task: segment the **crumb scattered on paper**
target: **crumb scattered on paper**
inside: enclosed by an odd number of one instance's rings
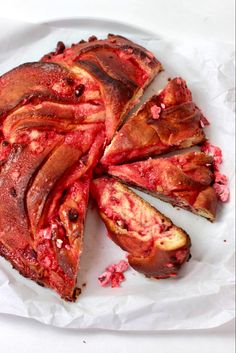
[[[127,261],[123,260],[121,260],[118,264],[114,264],[107,267],[105,271],[98,277],[99,284],[102,286],[106,286],[110,285],[112,288],[119,287],[121,283],[125,280],[124,272],[129,268],[129,265]]]

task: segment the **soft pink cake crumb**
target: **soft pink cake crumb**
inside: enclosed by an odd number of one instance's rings
[[[116,265],[115,266],[115,271],[118,272],[122,272],[122,273],[126,271],[129,267],[129,265],[127,261],[123,260],[122,260]]]
[[[182,79],[181,78],[177,78],[176,81],[177,84],[180,85],[182,84]]]
[[[215,174],[215,183],[219,183],[225,185],[227,184],[228,180],[227,176],[223,174],[219,173],[221,172],[216,171]]]
[[[228,187],[227,185],[219,184],[220,183],[215,183],[213,186],[214,189],[218,197],[222,202],[226,202],[228,201],[230,192]]]
[[[153,119],[159,119],[160,115],[162,109],[156,105],[153,105],[151,108],[151,112]]]
[[[213,164],[214,166],[215,182],[213,185],[213,187],[220,201],[225,202],[229,199],[230,192],[226,182],[228,182],[227,177],[219,172],[219,166],[222,162],[222,152],[220,148],[209,143],[210,142],[205,142],[202,146],[201,148],[202,152],[203,152],[213,157],[214,161]]]
[[[114,264],[107,267],[105,271],[98,277],[98,280],[101,286],[104,286],[111,285],[112,288],[119,287],[120,287],[121,281],[122,283],[125,279],[125,277],[123,273],[124,272],[129,268],[129,265],[127,261],[123,260],[121,260],[118,264]]]
[[[125,280],[124,274],[120,272],[114,272],[111,277],[111,286],[112,288],[119,287],[120,287],[121,282]]]
[[[229,198],[230,191],[227,185],[228,180],[226,176],[217,171],[215,173],[215,182],[213,186],[214,189],[218,197],[222,202],[226,202]]]
[[[105,286],[110,283],[112,273],[108,271],[106,271],[102,273],[98,278],[99,282],[101,286]]]
[[[40,238],[41,237],[45,239],[51,239],[52,235],[51,229],[50,227],[46,227],[48,228],[41,229],[38,234]]]
[[[201,151],[204,152],[209,155],[213,157],[214,161],[214,166],[217,171],[218,171],[220,163],[221,165],[222,163],[222,152],[220,148],[209,143],[210,142],[205,142],[201,147]]]

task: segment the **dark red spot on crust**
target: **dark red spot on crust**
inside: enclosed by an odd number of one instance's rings
[[[68,77],[67,77],[64,79],[66,83],[70,86],[72,86],[74,84],[74,80],[72,78]]]
[[[76,85],[75,92],[76,97],[79,97],[84,93],[85,87],[83,84],[79,84],[77,87]]]
[[[5,140],[3,142],[2,140],[2,145],[3,147],[7,147],[9,144],[9,142]]]
[[[62,54],[64,52],[65,48],[65,46],[63,42],[61,41],[60,40],[57,44],[55,52],[55,55]]]
[[[72,209],[69,210],[68,216],[70,221],[72,222],[76,222],[78,219],[78,217],[79,215],[77,210],[72,208]]]
[[[11,197],[12,195],[15,199],[17,197],[17,193],[15,188],[13,187],[11,187],[10,190]]]
[[[88,40],[90,42],[92,42],[98,39],[97,38],[95,35],[91,35],[93,36],[90,36]]]

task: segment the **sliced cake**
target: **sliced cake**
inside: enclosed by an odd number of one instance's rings
[[[111,142],[107,147],[101,162],[105,166],[119,164],[129,161],[141,160],[148,156],[152,156],[188,147],[205,142],[205,135],[202,128],[207,121],[201,112],[192,100],[192,96],[183,79],[179,78],[175,78],[169,82],[164,90],[159,94],[154,96],[148,101],[132,116],[128,120],[116,134]]]
[[[128,261],[133,268],[149,277],[162,278],[175,277],[182,264],[190,258],[190,238],[182,229],[176,226],[166,217],[120,182],[112,178],[102,177],[97,179],[93,180],[91,187],[92,195],[97,204],[99,212],[107,228],[109,237],[124,250],[128,252]]]
[[[217,204],[217,197],[213,185],[215,177],[213,166],[213,157],[201,152],[189,152],[171,157],[159,158],[154,159],[150,158],[148,160],[115,166],[110,166],[108,170],[110,174],[124,181],[129,184],[142,189],[161,199],[174,205],[187,209],[212,221],[215,219]]]

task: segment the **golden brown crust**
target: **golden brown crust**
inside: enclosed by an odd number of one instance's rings
[[[163,278],[174,277],[183,263],[189,259],[190,249],[191,244],[189,236],[180,228],[174,226],[170,220],[133,192],[124,185],[114,179],[104,177],[96,179],[92,182],[91,192],[98,205],[100,214],[107,228],[109,237],[124,250],[128,252],[130,265],[134,267],[137,271],[141,272],[148,276],[159,278]]]
[[[110,34],[107,39],[99,40],[94,36],[91,40],[73,45],[72,47],[59,52],[51,53],[43,57],[41,61],[59,63],[64,66],[75,72],[82,69],[86,71],[88,75],[92,76],[99,84],[106,111],[106,122],[107,140],[110,141],[116,131],[121,124],[125,116],[130,110],[138,99],[142,94],[143,90],[162,69],[161,65],[154,55],[142,47],[123,37]]]
[[[175,277],[182,266],[183,262],[188,261],[190,257],[189,249],[191,245],[190,237],[186,234],[186,244],[181,248],[177,252],[176,250],[170,251],[166,251],[161,249],[157,247],[153,247],[152,251],[148,257],[143,257],[141,258],[136,256],[130,255],[128,256],[128,260],[131,266],[136,270],[144,274],[149,277],[153,277],[158,279],[162,279],[171,277]]]
[[[134,58],[138,61],[140,65],[144,66],[146,70],[161,69],[161,65],[152,53],[148,51],[143,47],[122,36],[111,34],[109,34],[107,38],[108,39],[100,40],[95,37],[94,36],[93,40],[83,41],[77,44],[73,44],[70,48],[66,49],[59,53],[56,51],[45,55],[42,59],[42,61],[51,62],[67,62],[69,63],[78,59],[82,56],[92,52],[96,52],[99,50],[105,50],[120,51],[126,53]]]
[[[53,101],[66,104],[69,103],[77,103],[78,100],[74,93],[74,90],[76,86],[76,76],[66,68],[54,63],[35,62],[31,63],[26,63],[19,66],[6,73],[0,77],[0,121],[11,111],[21,106],[31,102]],[[69,89],[67,89],[66,93],[60,94],[58,92],[54,87],[63,82],[67,87],[67,82],[73,82]]]
[[[215,220],[217,207],[217,196],[215,191],[213,187],[209,186],[200,192],[197,197],[195,202],[194,203],[193,207],[196,211],[196,213],[208,219],[213,222]]]
[[[159,95],[155,95],[148,101],[135,113],[128,120],[116,134],[110,144],[106,149],[103,157],[101,161],[105,166],[115,164],[120,164],[129,161],[139,160],[148,157],[171,151],[189,147],[205,142],[205,135],[201,126],[201,120],[204,118],[201,112],[192,101],[191,93],[188,89],[184,80],[176,78],[169,82],[165,89]]]

